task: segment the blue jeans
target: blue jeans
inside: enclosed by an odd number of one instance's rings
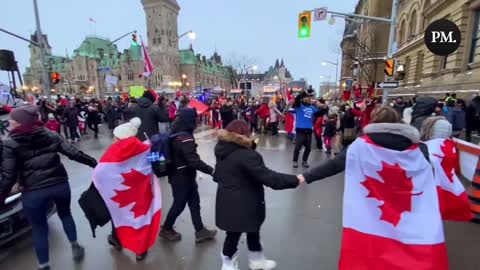
[[[28,192],[22,194],[22,200],[24,212],[32,225],[32,239],[39,263],[40,264],[45,264],[49,262],[48,231],[47,214],[49,203],[54,202],[59,216],[63,225],[64,230],[70,242],[74,242],[77,241],[77,233],[75,224],[70,210],[71,194],[70,188],[68,182],[66,182],[58,185]]]

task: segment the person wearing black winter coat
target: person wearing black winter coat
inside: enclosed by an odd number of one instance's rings
[[[429,97],[418,97],[412,111],[411,122],[410,124],[415,127],[419,132],[420,130],[424,120],[431,116],[434,112],[436,106],[438,102],[436,99]]]
[[[58,134],[48,130],[44,127],[42,122],[38,121],[38,107],[31,105],[26,105],[12,111],[10,123],[13,129],[10,133],[10,138],[3,142],[2,161],[2,177],[0,181],[0,205],[2,205],[14,184],[18,183],[22,192],[22,198],[23,210],[32,225],[33,242],[39,263],[41,269],[49,269],[47,210],[50,202],[54,202],[66,234],[72,245],[73,256],[76,261],[80,261],[83,257],[84,253],[83,247],[78,244],[76,228],[70,209],[71,194],[68,182],[68,174],[60,159],[59,152],[73,160],[94,168],[97,164],[96,160],[80,151],[67,142]]]
[[[144,96],[137,101],[137,105],[131,109],[131,116],[140,118],[142,122],[137,135],[137,138],[144,141],[153,136],[159,133],[159,123],[167,123],[169,120],[167,114],[163,113],[157,105],[152,103],[156,102],[155,101],[155,97],[149,92],[145,92]],[[145,137],[145,133],[149,137],[147,138]],[[125,119],[126,121],[131,120],[129,119]]]
[[[234,108],[233,104],[229,101],[226,101],[222,106],[220,109],[220,114],[223,128],[224,128],[231,122],[235,119]]]
[[[168,176],[168,180],[172,188],[173,198],[173,203],[170,209],[160,232],[160,237],[170,241],[178,241],[182,238],[181,234],[174,230],[173,226],[176,220],[188,204],[191,214],[192,220],[196,233],[196,241],[197,243],[213,239],[217,232],[205,229],[201,216],[200,209],[200,198],[198,190],[198,185],[196,181],[197,170],[209,175],[213,174],[214,169],[201,160],[197,152],[197,145],[193,136],[193,132],[197,124],[197,114],[195,110],[190,108],[184,108],[179,110],[176,119],[172,122],[171,133],[171,142],[170,149],[172,162],[171,166],[172,170]]]
[[[473,131],[477,131],[477,135],[478,133],[480,136],[480,96],[476,96],[472,101],[470,104],[466,109],[466,140],[470,142],[471,142],[471,135]]]
[[[80,139],[80,136],[77,131],[79,122],[78,117],[78,116],[80,112],[78,108],[72,103],[71,102],[65,110],[62,117],[64,125],[68,127],[69,128],[70,138],[72,142],[73,142]]]
[[[267,168],[261,155],[253,149],[254,144],[248,136],[250,132],[248,124],[242,120],[234,120],[226,129],[218,132],[218,143],[214,149],[217,162],[213,180],[218,183],[216,199],[216,226],[227,233],[223,249],[223,269],[238,269],[231,267],[236,264],[237,254],[237,245],[242,233],[247,233],[247,241],[250,254],[250,269],[273,269],[277,263],[265,259],[260,241],[260,229],[266,218],[265,197],[264,186],[277,190],[295,188],[300,184],[296,176],[278,173]]]

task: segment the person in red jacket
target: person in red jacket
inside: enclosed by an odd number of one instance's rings
[[[56,120],[54,115],[50,113],[48,116],[48,120],[49,119],[45,125],[46,128],[54,132],[60,133],[60,128],[61,124],[60,122]]]
[[[254,113],[259,116],[260,120],[260,129],[263,134],[266,134],[267,130],[267,118],[269,117],[270,111],[270,110],[267,103],[269,102],[266,100],[265,99],[259,109]]]
[[[323,132],[323,125],[324,117],[317,117],[314,127],[314,132],[316,139],[316,141],[317,149],[322,150],[323,148],[322,134]]]

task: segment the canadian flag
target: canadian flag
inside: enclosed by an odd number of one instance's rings
[[[356,140],[349,148],[347,156],[343,210],[343,234],[339,270],[383,270],[387,269],[404,270],[448,270],[448,261],[436,184],[431,166],[417,145],[403,151],[396,151],[376,145],[366,136]]]
[[[134,137],[125,139],[113,144],[106,152],[95,169],[93,175],[93,182],[105,202],[110,213],[115,227],[117,235],[123,247],[132,251],[136,254],[144,254],[156,241],[159,230],[161,217],[161,196],[160,187],[153,174],[151,164],[148,160],[148,155],[151,147]]]
[[[153,66],[151,59],[142,39],[142,49],[144,57],[144,71],[143,75],[144,77],[148,77],[152,74],[154,69]]]
[[[459,163],[456,148],[456,143],[450,139],[436,139],[426,142],[428,148],[430,157],[429,158],[434,170],[434,178],[436,182],[439,196],[440,208],[443,220],[460,221],[470,221],[473,217],[470,207],[469,201],[463,185],[460,181],[455,172],[455,169]]]

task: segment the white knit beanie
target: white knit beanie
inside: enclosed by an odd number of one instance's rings
[[[136,136],[138,132],[138,130],[141,124],[141,119],[137,117],[133,118],[128,122],[118,126],[114,129],[113,133],[115,137],[121,140]]]
[[[447,120],[443,119],[438,119],[434,124],[432,128],[431,134],[431,138],[429,139],[445,138],[449,138],[452,134],[452,126]]]

